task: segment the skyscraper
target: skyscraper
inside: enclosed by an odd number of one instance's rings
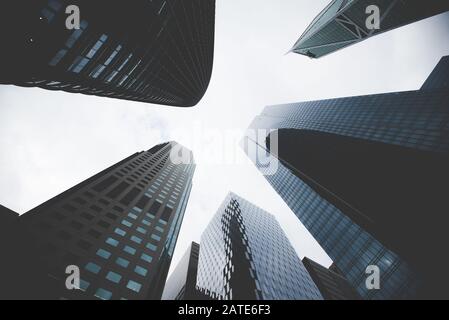
[[[347,281],[342,275],[317,263],[309,258],[305,257],[302,261],[304,266],[308,271],[314,282],[316,284],[325,300],[358,300],[361,298],[356,291]]]
[[[210,292],[212,296],[227,300],[269,300],[322,299],[320,292],[313,282],[277,221],[272,215],[231,192],[226,198],[204,232],[201,237],[197,279],[197,286]]]
[[[200,245],[194,242],[193,241],[171,275],[166,282],[162,298],[164,300],[200,300],[211,299],[207,295],[202,292],[196,285],[197,280],[198,264]]]
[[[408,0],[404,1],[394,0],[333,0],[313,21],[295,44],[291,50],[296,53],[308,56],[312,58],[318,58],[364,40],[368,38],[379,34],[441,13],[449,10],[449,4],[447,1],[435,0],[421,1],[423,0]],[[372,29],[367,27],[367,20],[371,21],[372,6],[376,6],[379,10],[379,29]]]
[[[193,106],[199,102],[208,87],[212,71],[214,40],[215,0],[136,0],[132,1],[84,0],[6,0],[1,3],[2,12],[6,13],[2,19],[1,35],[5,45],[0,55],[0,83],[31,87],[35,86],[51,90],[61,90],[77,93],[183,107]],[[76,12],[79,12],[79,29],[71,29],[76,19]]]
[[[192,179],[195,168],[191,152],[175,142],[171,142],[158,145],[145,152],[136,153],[26,213],[19,218],[22,235],[22,251],[33,254],[30,264],[41,266],[45,273],[45,286],[39,286],[36,294],[43,297],[77,299],[160,299],[192,186]],[[65,283],[68,276],[66,270],[67,266],[77,266],[80,270],[80,290],[68,290]],[[179,163],[175,157],[181,152],[190,157],[191,163]],[[33,286],[25,283],[22,287]],[[19,286],[20,279],[16,278]]]
[[[364,298],[383,299],[425,297],[446,296],[445,282],[440,277],[449,259],[445,252],[448,204],[446,194],[449,178],[447,167],[449,156],[449,92],[447,85],[448,73],[443,72],[447,67],[449,57],[444,57],[438,65],[421,90],[297,103],[268,107],[252,123],[251,128],[273,130],[255,138],[250,136],[245,139],[246,152],[266,178],[326,251],[348,280]],[[383,280],[381,290],[368,290],[365,284],[366,268],[372,264],[380,268]],[[266,169],[256,150],[269,153],[271,171]]]

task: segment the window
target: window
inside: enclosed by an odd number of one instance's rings
[[[111,203],[110,202],[104,199],[99,199],[98,201],[105,206],[107,206]]]
[[[90,285],[91,284],[87,281],[82,279],[80,279],[80,290],[85,291],[87,290]]]
[[[137,196],[140,192],[141,191],[137,188],[135,187],[131,189],[120,202],[125,205],[129,205]]]
[[[100,266],[94,263],[90,262],[85,266],[85,269],[95,274],[98,274],[100,272],[101,268]]]
[[[106,243],[114,247],[117,247],[119,243],[118,241],[112,238],[108,238],[106,241]]]
[[[136,243],[140,244],[142,243],[142,239],[136,236],[132,236],[131,238],[131,242],[132,241]]]
[[[132,280],[130,280],[127,285],[127,288],[138,293],[140,290],[142,286],[142,285],[137,282],[136,282]]]
[[[93,187],[93,191],[94,190],[98,192],[102,192],[103,191],[114,183],[118,180],[118,178],[113,176],[111,176],[107,178]]]
[[[82,239],[77,242],[77,246],[85,250],[89,250],[92,246],[92,244]]]
[[[81,217],[87,220],[92,220],[94,216],[91,214],[84,212],[83,211],[80,215]]]
[[[107,196],[113,199],[117,198],[128,186],[129,188],[129,184],[125,182],[122,182],[111,191],[107,194]]]
[[[132,227],[132,223],[126,220],[124,220],[123,219],[122,224],[128,227]]]
[[[112,295],[112,293],[110,291],[100,288],[96,291],[95,296],[96,297],[103,300],[107,300],[111,299]]]
[[[147,232],[144,228],[140,227],[139,226],[136,230],[140,233],[144,234],[148,233]]]
[[[160,241],[161,239],[161,237],[155,234],[153,234],[152,233],[151,238],[157,241]]]
[[[129,213],[128,216],[129,217],[132,219],[135,219],[133,220],[137,219],[137,215],[133,214],[134,213]]]
[[[136,249],[132,247],[128,246],[125,246],[123,250],[128,253],[132,255],[134,255],[136,253]]]
[[[116,264],[117,264],[122,267],[127,268],[130,262],[127,260],[119,257],[119,258],[116,259]]]
[[[116,215],[112,213],[107,213],[106,216],[107,217],[112,220],[116,220],[117,219],[117,215]]]
[[[140,275],[145,277],[146,276],[148,271],[146,271],[148,270],[140,266],[136,266],[134,270],[134,272]]]
[[[149,213],[155,214],[157,213],[161,205],[160,203],[156,201],[156,202],[153,203],[149,211],[151,212]]]
[[[123,209],[122,208],[118,206],[114,206],[113,209],[118,212],[122,213],[123,211]]]
[[[151,263],[153,258],[150,256],[144,253],[141,255],[141,259],[145,261],[150,263],[150,261]]]
[[[58,212],[53,212],[51,215],[51,217],[55,219],[60,221],[66,218],[65,217],[63,214],[62,214]]]
[[[90,61],[89,59],[82,56],[78,56],[74,61],[72,65],[70,66],[69,70],[74,72],[75,73],[80,73],[88,63]]]
[[[156,226],[155,229],[160,232],[163,233],[164,231],[164,229],[162,227]]]
[[[91,59],[96,53],[103,45],[106,40],[107,40],[108,36],[104,34],[100,37],[100,38],[94,45],[90,51],[88,52],[87,57],[87,58]]]
[[[104,63],[105,64],[99,64],[94,70],[91,74],[91,75],[93,78],[97,78],[105,69],[115,57],[118,53],[120,51],[121,47],[119,44],[109,57]],[[116,174],[120,175],[119,173]]]
[[[62,59],[66,54],[69,51],[66,49],[62,49],[57,52],[57,53],[52,59],[49,63],[49,65],[54,66],[56,66]]]
[[[70,224],[71,227],[77,230],[80,230],[83,226],[84,225],[77,221],[71,221]]]
[[[142,224],[147,225],[145,226],[150,226],[151,225],[150,221],[146,220],[142,220]]]
[[[101,212],[102,209],[98,206],[96,205],[94,205],[90,207],[91,210],[92,208],[92,210],[97,212],[97,213]]]
[[[149,198],[147,195],[143,195],[145,196],[142,196],[140,200],[138,202],[136,206],[143,209],[149,202],[151,199],[151,195]]]
[[[109,259],[111,255],[111,253],[110,252],[103,249],[97,249],[99,250],[95,253],[102,258],[107,259]]]
[[[121,236],[125,236],[126,234],[127,233],[123,230],[119,228],[116,228],[114,231],[115,233]]]
[[[150,249],[152,251],[157,251],[157,246],[153,244],[149,243],[147,243],[146,248]]]
[[[66,265],[71,265],[78,264],[80,257],[72,253],[68,252],[67,255],[66,253],[62,259],[65,264],[66,262]]]
[[[105,65],[111,64],[110,63],[118,53],[121,50],[122,46],[120,45],[119,44],[109,58],[105,61]]]
[[[111,271],[107,273],[106,279],[110,280],[110,281],[115,283],[119,283],[122,277],[122,276],[117,273]]]
[[[109,228],[110,224],[102,220],[100,220],[97,224],[102,227],[106,229]]]
[[[154,219],[155,217],[155,216],[149,213],[147,213],[146,216],[151,219]]]
[[[67,232],[63,230],[62,230],[58,232],[57,235],[59,238],[66,241],[70,239],[71,237],[71,235]]]
[[[88,231],[88,235],[89,235],[97,239],[101,236],[101,233],[93,229],[91,229]]]

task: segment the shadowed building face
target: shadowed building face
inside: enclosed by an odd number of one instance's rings
[[[185,107],[192,106],[198,103],[207,89],[212,72],[214,40],[215,0],[155,0],[151,1],[139,0],[130,1],[82,0],[38,0],[34,1],[8,0],[1,3],[2,12],[7,12],[0,34],[7,44],[0,54],[0,83],[24,86],[36,86],[51,90],[57,90],[152,103]],[[80,29],[69,30],[66,26],[66,20],[69,16],[66,12],[67,5],[77,5],[80,11]]]
[[[160,299],[168,272],[192,186],[192,180],[195,168],[191,152],[175,142],[170,142],[156,146],[145,152],[139,152],[129,157],[26,213],[18,219],[20,230],[24,235],[23,252],[35,253],[36,257],[30,257],[26,263],[42,267],[45,277],[41,280],[47,284],[38,286],[37,298],[43,297],[77,299]],[[80,290],[68,290],[65,286],[65,268],[70,265],[79,266],[81,279]],[[172,162],[171,151],[180,148],[190,155],[191,163],[176,164]],[[17,286],[27,289],[32,283],[21,283],[20,278],[16,277]]]
[[[404,1],[398,0],[333,0],[313,21],[295,44],[291,50],[296,53],[308,56],[312,58],[318,58],[354,44],[376,35],[438,14],[449,10],[449,4],[447,1],[435,0],[408,0]],[[367,28],[366,22],[370,15],[367,11],[367,7],[374,5],[380,10],[379,20],[380,28],[371,30]]]

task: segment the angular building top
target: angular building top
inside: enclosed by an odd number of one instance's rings
[[[449,56],[444,56],[440,61],[436,67],[432,72],[421,88],[421,90],[444,89],[449,90]]]
[[[136,0],[132,1],[82,0],[38,0],[34,1],[16,0],[6,0],[1,3],[2,12],[7,12],[0,33],[6,45],[0,54],[0,83],[24,86],[35,86],[51,90],[57,90],[152,103],[184,107],[196,105],[205,93],[211,77],[214,45],[215,0]],[[68,29],[65,21],[73,22],[72,17],[65,12],[69,5],[79,7],[79,29]]]
[[[198,269],[197,286],[221,299],[230,300],[286,300],[309,299],[322,299],[321,295],[274,216],[230,192],[201,237],[201,246]]]
[[[162,297],[163,300],[196,300],[201,298],[200,294],[196,287],[199,254],[200,250],[200,245],[194,242],[192,242],[188,249],[176,267],[171,276],[167,280]]]
[[[160,299],[170,265],[192,186],[192,179],[195,168],[191,152],[175,142],[171,142],[156,146],[145,152],[137,153],[129,157],[30,211],[19,218],[23,230],[29,239],[26,247],[39,254],[34,265],[42,265],[55,291],[45,295],[56,298],[81,299],[93,298],[104,299]],[[68,290],[65,286],[65,268],[71,264],[79,267],[81,274],[80,290]],[[191,159],[190,163],[178,163],[175,152],[187,152]],[[40,292],[44,294],[46,288],[42,287]]]
[[[333,0],[313,21],[295,44],[291,50],[296,53],[308,56],[312,58],[318,58],[326,55],[379,34],[432,16],[449,10],[449,4],[447,1],[435,0],[421,1],[423,0],[408,0],[404,1],[394,0]],[[371,30],[367,28],[366,21],[370,15],[367,13],[367,8],[373,5],[377,6],[380,11],[380,28]]]

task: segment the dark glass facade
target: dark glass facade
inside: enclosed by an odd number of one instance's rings
[[[192,157],[192,153],[175,142],[169,142],[157,146],[145,152],[136,153],[21,216],[19,227],[23,234],[22,241],[22,252],[34,252],[33,260],[28,262],[42,267],[45,273],[45,285],[38,288],[37,297],[72,299],[160,299],[168,272],[191,189],[195,163],[189,163],[173,163],[173,153],[182,150]],[[80,268],[81,281],[79,290],[68,290],[64,284],[68,275],[65,272],[68,265],[74,265]]]
[[[439,64],[426,83],[433,83],[432,88],[413,91],[306,102],[267,107],[260,116],[255,119],[251,127],[255,129],[270,129],[274,131],[256,139],[249,137],[245,140],[245,150],[275,189],[330,256],[342,273],[364,299],[400,299],[420,297],[445,297],[444,285],[435,270],[442,272],[448,260],[447,256],[435,252],[445,252],[443,237],[448,221],[447,216],[448,204],[444,193],[448,186],[449,177],[445,167],[449,160],[449,92],[446,87],[435,84],[444,82],[440,68],[445,68],[447,57]],[[365,283],[367,276],[365,272],[369,265],[379,266],[382,276],[381,290],[368,290]],[[266,152],[271,152],[271,163],[277,164],[269,172],[265,169],[257,154],[252,152],[251,146]],[[271,141],[278,141],[278,150],[270,150]]]
[[[201,288],[218,299],[231,300],[284,300],[307,299],[322,299],[320,292],[313,282],[277,221],[272,215],[234,194],[230,193],[224,201],[214,217],[202,235],[197,280],[197,287]]]
[[[1,34],[6,45],[0,54],[0,83],[24,86],[35,86],[51,90],[61,90],[77,93],[183,107],[193,106],[199,102],[208,87],[212,71],[214,42],[215,0],[209,0],[136,0],[132,1],[82,0],[8,0],[1,3],[2,12],[6,13],[2,21]],[[66,27],[67,14],[65,9],[70,5],[77,5],[80,11],[80,28],[71,30]]]
[[[296,53],[308,56],[312,58],[318,58],[354,44],[376,35],[441,13],[449,10],[449,5],[447,1],[433,0],[424,1],[418,0],[409,0],[405,1],[391,0],[333,0],[313,21],[295,44],[291,50]],[[371,30],[367,28],[366,21],[370,15],[366,13],[367,8],[373,5],[377,6],[380,11],[380,29]]]
[[[449,56],[447,56],[442,58],[437,66],[423,85],[421,90],[444,89],[449,89]]]
[[[360,300],[360,297],[356,291],[347,281],[342,275],[317,263],[309,258],[305,257],[302,261],[304,266],[305,266],[313,280],[319,289],[322,295],[325,300]]]

